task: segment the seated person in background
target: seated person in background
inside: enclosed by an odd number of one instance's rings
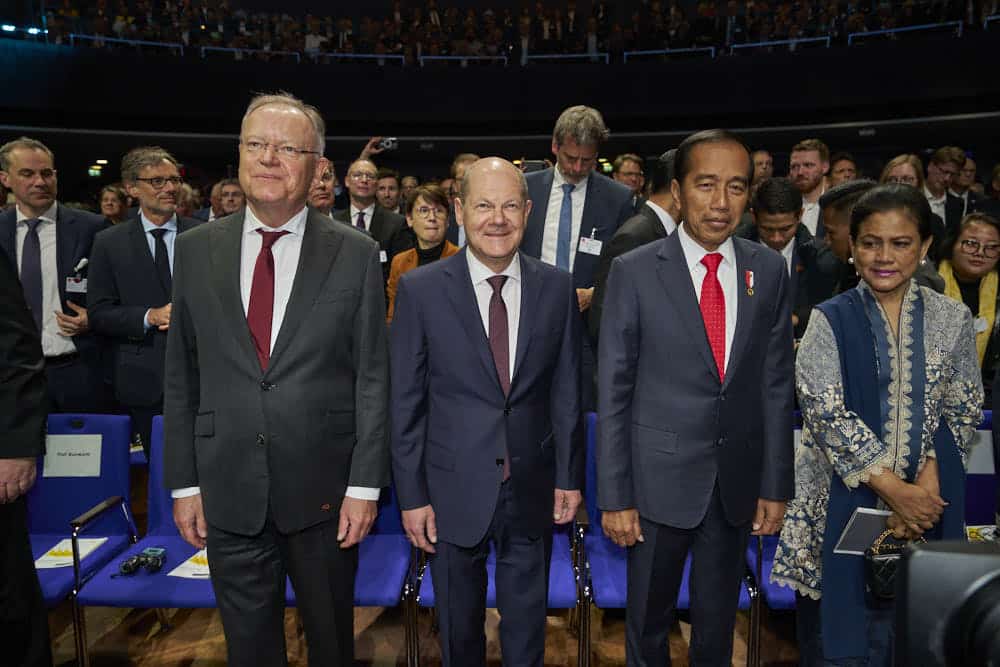
[[[416,187],[406,203],[406,222],[415,234],[417,246],[393,257],[387,291],[389,300],[386,321],[391,323],[393,317],[395,297],[400,277],[407,272],[418,267],[455,254],[460,248],[445,239],[448,222],[448,199],[444,191],[437,185],[430,184]]]
[[[792,320],[795,338],[800,339],[804,333],[810,312],[814,306],[832,296],[838,275],[838,261],[826,244],[815,238],[801,222],[803,197],[790,178],[769,178],[759,184],[750,203],[752,224],[740,227],[736,233],[740,237],[759,242],[782,255],[790,276],[789,294],[792,305]]]
[[[128,212],[128,196],[123,188],[118,184],[111,184],[106,186],[101,190],[100,205],[100,213],[114,224],[117,224],[125,220]]]
[[[973,327],[976,339],[976,349],[985,392],[985,407],[992,408],[992,387],[997,365],[1000,361],[1000,343],[997,339],[998,258],[1000,254],[1000,222],[986,214],[972,213],[962,219],[956,231],[949,235],[943,248],[943,256],[937,268],[945,283],[944,294],[955,300],[964,303],[974,315]]]

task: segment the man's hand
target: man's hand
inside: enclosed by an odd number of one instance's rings
[[[617,511],[602,511],[602,527],[608,538],[618,545],[624,547],[631,547],[637,542],[645,542],[641,530],[638,511],[634,508]]]
[[[166,331],[169,327],[171,314],[172,304],[169,303],[159,308],[153,308],[149,310],[147,317],[150,326],[158,328],[161,331]]]
[[[67,315],[60,311],[55,311],[58,326],[62,335],[69,337],[85,333],[89,330],[89,322],[86,308],[78,305],[71,301],[67,300],[66,303],[69,308],[74,311],[75,315],[71,316]]]
[[[360,543],[368,534],[377,515],[377,501],[359,499],[345,496],[341,506],[337,539],[342,549],[348,549]]]
[[[594,287],[588,288],[578,288],[576,289],[579,305],[580,312],[586,311],[590,307],[594,291]]]
[[[20,458],[0,459],[0,504],[11,503],[21,496],[27,493],[34,483],[36,478],[36,460],[33,456],[28,458]]]
[[[204,513],[201,493],[190,496],[174,499],[173,514],[175,524],[185,541],[199,549],[206,548],[207,526]]]
[[[578,509],[582,501],[582,493],[578,490],[569,490],[555,489],[554,496],[554,502],[553,519],[556,524],[565,524],[570,522],[575,518]]]
[[[376,155],[381,153],[385,150],[378,145],[382,140],[383,136],[372,136],[369,140],[359,156],[357,160],[366,160],[370,159],[372,155]]]
[[[402,523],[406,534],[411,543],[425,552],[432,554],[436,552],[433,545],[437,543],[437,534],[435,516],[432,506],[428,504],[422,507],[402,511]]]
[[[786,501],[778,501],[759,498],[755,515],[752,526],[752,535],[771,535],[779,533],[781,529],[786,506]]]

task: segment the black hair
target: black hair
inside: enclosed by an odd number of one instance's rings
[[[735,143],[743,147],[747,154],[748,167],[747,180],[747,185],[752,184],[754,168],[751,151],[745,142],[735,134],[723,129],[713,129],[700,131],[685,138],[677,149],[674,166],[675,172],[674,179],[682,184],[690,168],[690,155],[695,147],[704,143]]]
[[[664,191],[669,191],[674,175],[675,156],[678,149],[671,149],[660,155],[657,159],[648,161],[646,164],[647,180],[650,194],[654,195]]]
[[[803,206],[803,199],[800,191],[790,179],[782,177],[773,177],[760,182],[753,196],[750,207],[755,213],[776,214],[799,213]]]
[[[916,223],[920,238],[925,241],[932,236],[931,218],[932,214],[929,203],[921,191],[908,185],[892,184],[886,184],[873,187],[858,199],[851,212],[850,235],[853,240],[858,237],[861,224],[872,215],[894,211],[902,211]]]
[[[946,259],[951,260],[955,251],[955,247],[962,232],[969,224],[984,224],[993,227],[1000,235],[1000,222],[994,217],[982,212],[974,212],[968,214],[962,218],[959,224],[949,229],[944,238],[940,253],[940,259]]]
[[[840,151],[831,156],[829,163],[831,166],[840,161],[849,161],[857,167],[857,162],[851,153],[844,151]]]
[[[818,200],[819,206],[823,209],[830,207],[836,211],[841,212],[850,209],[862,195],[878,185],[875,181],[868,179],[859,179],[842,183],[826,191]]]

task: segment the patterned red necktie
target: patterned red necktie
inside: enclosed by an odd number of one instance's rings
[[[495,364],[499,381],[505,397],[509,395],[510,387],[509,338],[508,315],[505,303],[502,297],[502,289],[508,278],[504,275],[495,275],[487,279],[493,291],[489,304],[488,317],[489,330],[488,335],[489,345]],[[503,478],[505,482],[510,476],[509,454],[505,450],[505,455],[503,459]]]
[[[700,305],[707,337],[717,365],[720,381],[725,377],[726,308],[723,291],[717,276],[717,270],[723,258],[720,253],[709,253],[702,258],[701,263],[707,268],[707,273],[702,284],[701,292]]]
[[[271,232],[258,229],[262,239],[262,246],[255,263],[249,304],[247,314],[247,319],[262,372],[267,370],[269,361],[272,324],[274,300],[274,260],[271,248],[278,239],[289,231]]]

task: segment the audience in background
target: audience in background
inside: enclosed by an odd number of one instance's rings
[[[818,139],[806,139],[793,146],[790,158],[789,175],[803,196],[803,212],[801,221],[813,236],[822,237],[824,229],[819,224],[821,213],[818,201],[827,188],[826,176],[830,170],[829,150],[826,144]]]
[[[102,188],[100,195],[100,213],[114,224],[120,223],[126,218],[129,206],[128,205],[129,197],[123,188],[118,184],[111,184]]]
[[[403,206],[400,199],[401,186],[399,173],[395,170],[383,167],[379,169],[377,173],[376,190],[376,197],[379,205],[383,208],[397,214],[403,214]]]
[[[627,153],[618,156],[613,160],[612,178],[630,189],[633,193],[632,204],[634,213],[638,211],[643,202],[642,193],[645,181],[643,170],[644,163],[641,157],[633,153]]]
[[[958,225],[964,212],[965,202],[960,198],[950,194],[949,189],[965,163],[965,155],[961,148],[953,146],[945,146],[934,151],[928,160],[924,188],[924,193],[930,205],[932,212],[944,221],[946,229],[951,230],[955,229]]]
[[[830,187],[855,179],[859,177],[859,172],[857,164],[853,156],[849,153],[844,152],[840,152],[833,155],[830,159],[830,174],[829,183]]]

